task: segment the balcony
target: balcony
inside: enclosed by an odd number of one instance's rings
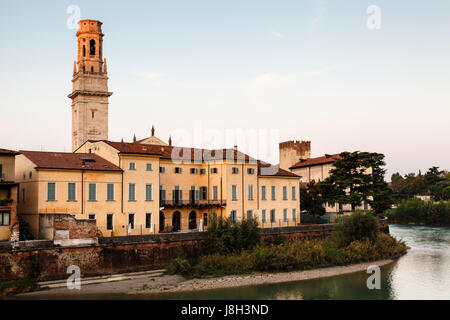
[[[160,205],[161,207],[170,208],[194,208],[199,209],[214,208],[218,208],[226,206],[226,200],[172,200],[160,200]]]

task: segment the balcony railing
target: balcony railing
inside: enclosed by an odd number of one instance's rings
[[[172,208],[218,208],[222,207],[226,205],[226,201],[224,200],[160,200],[160,205],[161,207]]]

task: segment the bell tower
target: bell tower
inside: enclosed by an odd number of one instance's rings
[[[102,22],[95,20],[81,20],[79,23],[79,28],[76,34],[78,47],[78,59],[74,62],[73,79],[72,78],[73,87],[72,93],[67,96],[72,100],[72,151],[74,151],[87,140],[108,140],[108,98],[113,94],[108,89],[108,83],[106,59],[103,59],[103,43]]]

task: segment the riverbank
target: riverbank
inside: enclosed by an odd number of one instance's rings
[[[387,265],[394,262],[397,258],[388,259],[371,262],[367,262],[348,266],[339,266],[302,271],[298,271],[277,273],[261,273],[246,275],[240,275],[226,276],[217,278],[205,279],[195,279],[187,280],[169,285],[163,285],[159,287],[149,288],[133,293],[136,294],[151,294],[164,293],[181,292],[203,290],[229,288],[236,287],[271,284],[324,278],[364,271],[370,266],[376,265],[380,267]]]
[[[340,266],[309,270],[305,271],[300,271],[277,273],[257,273],[249,275],[242,275],[226,276],[218,278],[185,280],[182,276],[176,275],[151,276],[145,275],[127,276],[125,280],[115,282],[105,281],[104,283],[86,284],[81,281],[81,290],[70,290],[64,287],[22,294],[11,297],[8,299],[36,299],[40,300],[47,299],[87,299],[99,297],[103,299],[158,299],[158,295],[164,293],[171,293],[205,291],[212,289],[219,289],[281,283],[324,278],[354,273],[364,271],[371,265],[376,265],[380,267],[393,263],[396,259],[387,259],[372,262],[368,262],[346,266]]]

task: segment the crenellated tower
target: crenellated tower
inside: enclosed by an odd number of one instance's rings
[[[279,144],[279,164],[280,168],[289,171],[289,168],[293,166],[302,160],[310,159],[311,155],[311,141],[287,141]]]
[[[108,98],[113,94],[108,89],[108,81],[106,59],[103,59],[103,43],[102,22],[95,20],[81,20],[79,23],[79,28],[76,34],[78,47],[78,59],[74,62],[73,79],[72,78],[73,87],[72,93],[67,96],[72,100],[72,150],[74,151],[87,140],[108,140]]]

